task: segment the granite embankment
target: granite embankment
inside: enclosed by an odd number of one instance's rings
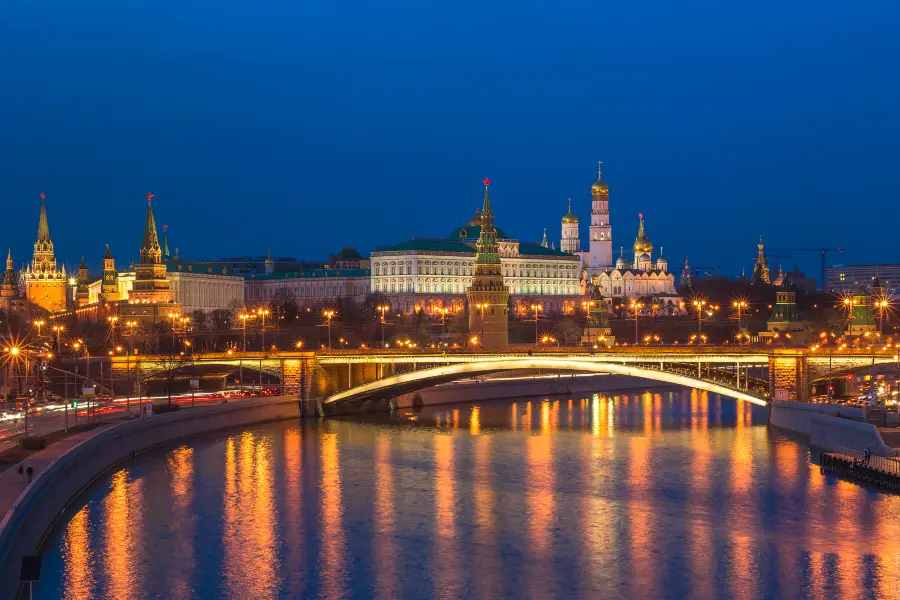
[[[273,397],[249,399],[223,404],[193,408],[126,421],[70,436],[29,457],[26,462],[34,471],[32,482],[28,482],[13,468],[0,474],[0,508],[4,515],[0,528],[0,600],[16,597],[22,556],[37,554],[45,537],[72,500],[86,487],[108,469],[140,452],[185,438],[224,429],[299,417],[302,409],[296,397]]]

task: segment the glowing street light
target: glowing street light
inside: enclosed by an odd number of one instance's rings
[[[735,309],[737,313],[738,321],[738,342],[740,346],[742,343],[742,317],[743,311],[749,307],[749,303],[744,299],[740,298],[733,301],[732,305]]]
[[[381,339],[381,343],[382,347],[385,347],[385,335],[384,331],[385,319],[385,313],[390,310],[391,307],[388,305],[380,305],[375,308],[380,313]]]
[[[331,327],[332,321],[337,312],[331,309],[326,309],[328,310],[323,311],[323,316],[327,319],[328,335],[328,348],[331,349]]]

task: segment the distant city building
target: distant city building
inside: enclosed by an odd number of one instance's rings
[[[773,283],[774,287],[780,287],[787,281],[796,288],[805,290],[810,292],[815,291],[817,282],[815,278],[808,277],[795,266],[793,270],[789,272],[785,272],[780,269],[778,275]]]
[[[34,246],[34,252],[31,266],[26,268],[22,276],[26,296],[29,306],[33,305],[50,313],[67,310],[67,301],[66,297],[68,281],[64,265],[58,270],[46,210],[45,195],[41,193],[41,205],[38,234]]]
[[[870,290],[876,277],[879,277],[885,292],[892,294],[900,293],[900,264],[888,264],[835,265],[826,269],[826,276],[825,289],[839,294],[848,295],[857,291],[860,286]]]
[[[847,323],[846,332],[851,336],[865,336],[873,333],[877,330],[875,312],[873,304],[873,296],[869,292],[870,288],[860,284],[857,290],[849,300],[850,304],[849,315]],[[880,284],[876,278],[872,287],[876,287],[880,289]]]

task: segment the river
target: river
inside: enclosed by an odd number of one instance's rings
[[[809,463],[806,443],[767,429],[766,409],[703,392],[680,388],[575,399],[557,398],[434,407],[361,419],[283,422],[206,436],[142,454],[99,478],[75,502],[45,544],[42,580],[34,589],[37,599],[250,598],[833,598],[900,597],[900,498],[825,475]]]

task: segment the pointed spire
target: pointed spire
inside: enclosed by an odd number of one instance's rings
[[[547,232],[546,228],[544,228],[543,233],[543,238],[540,245],[544,248],[548,248],[549,247],[549,243],[547,237]]]
[[[2,287],[6,290],[6,296],[12,295],[17,286],[13,260],[11,252],[9,248],[6,263],[6,269],[2,283]]]
[[[490,215],[492,218],[492,212],[489,193],[490,181],[487,177],[482,182],[485,187],[485,192],[483,202],[483,207],[481,212],[482,216],[482,221],[486,217]]]
[[[148,193],[148,210],[145,223],[145,229],[141,249],[141,262],[145,264],[155,263],[159,262],[161,251],[159,244],[157,228],[156,227],[154,214],[152,210],[152,204],[153,194]]]
[[[87,267],[84,256],[81,257],[81,262],[79,266],[79,270],[85,270],[88,268]]]
[[[110,248],[108,244],[106,244],[106,250],[104,255],[104,259],[112,259],[113,257]]]
[[[163,225],[164,235],[164,240],[163,244],[162,253],[164,258],[169,258],[170,254],[169,249],[167,237],[167,225],[165,224]]]
[[[46,242],[50,241],[50,231],[47,217],[45,201],[46,195],[42,193],[40,194],[41,200],[41,208],[39,222],[39,227],[37,240],[40,242]]]

